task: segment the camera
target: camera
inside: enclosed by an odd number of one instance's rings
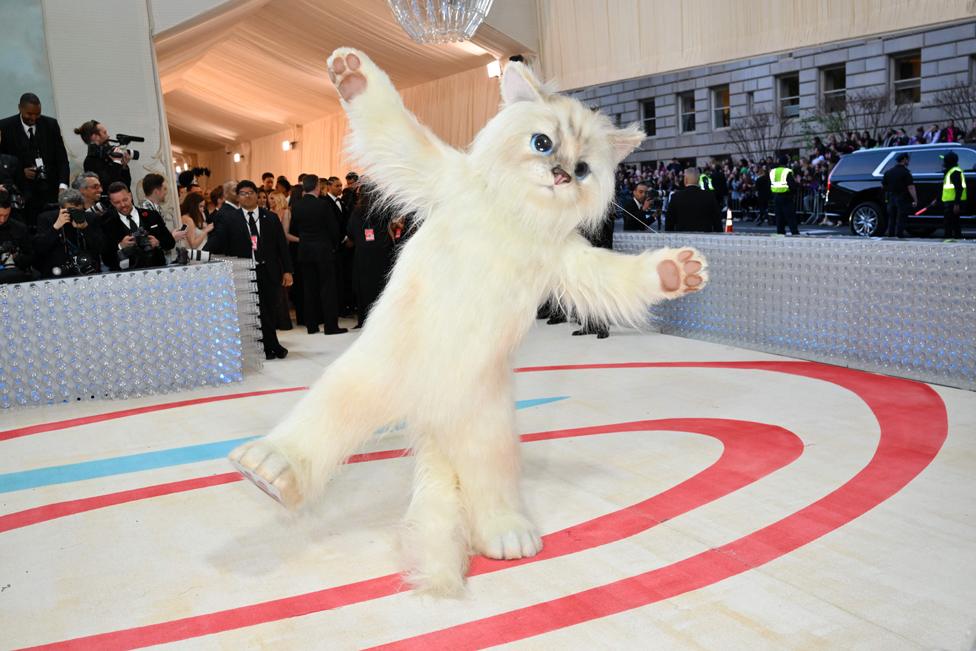
[[[76,208],[71,208],[67,210],[72,223],[77,224],[83,224],[87,223],[88,219],[86,211]]]
[[[177,250],[176,262],[182,265],[186,265],[192,262],[206,262],[210,261],[210,253],[202,250],[181,248]]]
[[[14,210],[22,210],[25,206],[25,201],[24,196],[17,186],[12,183],[0,184],[0,190],[5,190],[9,195],[11,206]]]
[[[145,142],[145,138],[137,136],[118,133],[115,139],[109,139],[105,142],[101,144],[89,144],[89,155],[109,161],[119,165],[123,164],[127,153],[133,161],[140,159],[140,152],[134,149],[130,149],[128,145],[133,142]]]
[[[135,240],[134,248],[143,254],[150,254],[153,249],[152,245],[149,239],[149,234],[147,230],[143,228],[139,228],[134,231],[131,234]]]
[[[60,277],[82,275],[89,275],[97,272],[97,267],[94,259],[86,253],[79,253],[75,255],[69,256],[62,266],[58,266],[52,267],[51,272],[53,276]]]
[[[0,243],[0,269],[7,268],[13,268],[16,266],[14,262],[15,257],[19,254],[19,248],[14,241],[5,241]]]
[[[47,180],[48,177],[46,171],[45,167],[43,165],[35,167],[35,180]]]

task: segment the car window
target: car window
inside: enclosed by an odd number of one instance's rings
[[[953,150],[957,152],[959,159],[959,166],[966,172],[976,171],[976,152],[969,149],[960,148]]]
[[[910,155],[910,159],[908,167],[913,175],[926,174],[941,174],[943,169],[941,156],[948,150],[942,150],[927,149],[923,150],[907,151]],[[897,152],[885,163],[882,173],[890,169],[896,164]]]
[[[845,176],[848,175],[855,175],[859,176],[871,174],[881,161],[884,156],[880,153],[868,153],[864,154],[849,154],[842,157],[838,163],[837,168],[837,174]]]

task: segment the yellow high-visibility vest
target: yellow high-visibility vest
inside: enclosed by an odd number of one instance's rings
[[[792,169],[785,167],[779,167],[772,169],[769,173],[771,184],[771,193],[786,193],[790,191],[789,185],[787,180],[788,175],[792,174]]]
[[[957,171],[960,173],[962,192],[961,201],[967,200],[967,189],[965,175],[961,167],[957,166],[947,171],[944,178],[944,182],[942,192],[942,202],[952,202],[956,201],[956,192],[955,187],[952,183],[950,178],[953,173]]]
[[[700,189],[705,190],[713,190],[711,179],[710,175],[703,173],[700,176],[699,185]]]

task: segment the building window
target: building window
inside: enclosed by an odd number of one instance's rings
[[[746,106],[747,114],[750,115],[754,112],[754,99],[755,95],[754,91],[748,91],[746,94]]]
[[[728,85],[724,85],[711,89],[713,120],[713,128],[718,129],[728,128],[730,125],[730,94]]]
[[[799,74],[790,74],[779,77],[777,86],[778,90],[780,114],[783,118],[794,118],[799,116]]]
[[[822,106],[825,112],[829,113],[842,112],[846,107],[846,67],[843,65],[832,67],[824,68],[821,72]]]
[[[918,104],[921,98],[920,88],[921,66],[920,50],[897,55],[892,57],[892,83],[894,94],[895,105]]]
[[[613,124],[617,127],[622,127],[622,113],[617,113],[613,114]]]
[[[647,136],[656,136],[656,105],[654,99],[641,101],[642,122],[644,131]]]
[[[679,119],[681,133],[689,133],[696,131],[695,114],[695,104],[694,91],[678,95]]]

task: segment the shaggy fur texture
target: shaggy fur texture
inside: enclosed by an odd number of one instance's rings
[[[383,195],[405,211],[416,211],[422,224],[401,253],[388,284],[358,339],[336,360],[287,417],[268,436],[234,451],[230,458],[245,475],[289,508],[319,495],[340,464],[377,429],[401,419],[407,423],[416,457],[414,488],[401,541],[412,586],[440,595],[460,593],[471,552],[505,560],[533,556],[543,548],[540,536],[524,512],[519,493],[519,445],[515,427],[511,366],[513,353],[533,322],[539,302],[552,295],[579,318],[641,326],[653,303],[702,288],[707,278],[704,259],[693,249],[664,249],[631,257],[591,247],[579,232],[597,227],[613,194],[614,171],[618,162],[642,141],[638,128],[618,129],[605,117],[570,98],[552,93],[522,63],[509,63],[502,81],[503,108],[478,135],[467,153],[446,146],[408,112],[387,76],[360,52],[341,47],[329,59],[330,76],[341,94],[351,127],[349,147]]]

